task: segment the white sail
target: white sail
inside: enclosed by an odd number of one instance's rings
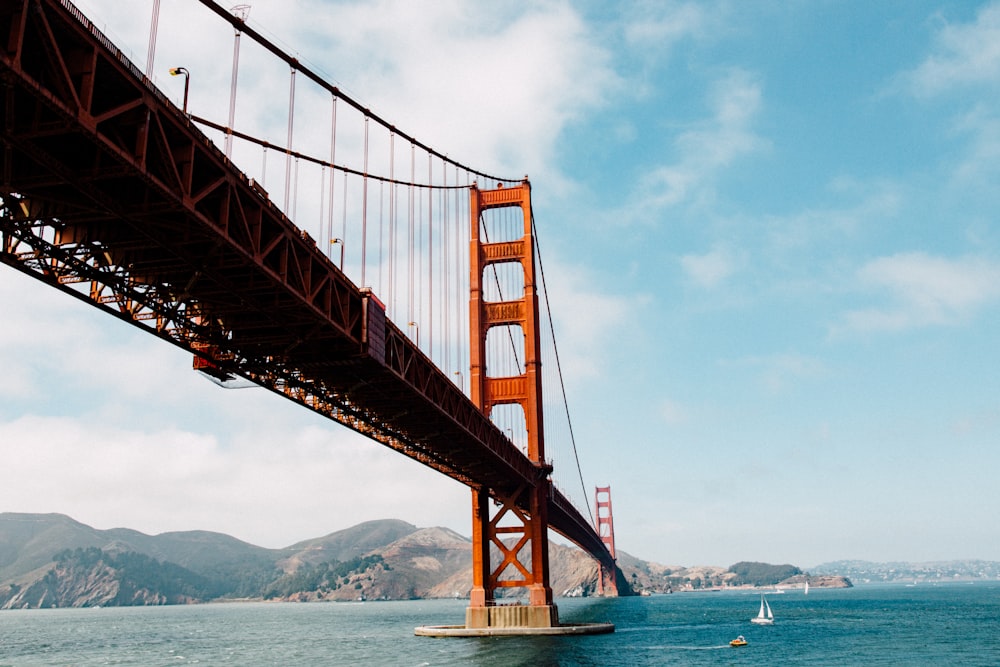
[[[761,605],[757,616],[751,619],[751,622],[757,624],[773,624],[773,615],[770,607],[766,600],[765,596],[762,593],[761,598]]]

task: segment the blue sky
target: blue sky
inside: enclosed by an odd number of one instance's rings
[[[249,21],[331,75],[337,84],[397,126],[441,151],[491,173],[529,176],[581,465],[587,486],[611,484],[618,549],[664,564],[730,564],[743,559],[809,566],[834,559],[915,560],[1000,557],[999,449],[1000,219],[1000,2],[647,2],[430,3],[256,0]],[[0,445],[9,473],[0,494],[0,511],[61,512],[100,528],[126,526],[149,532],[198,528],[222,531],[263,546],[282,546],[371,519],[393,517],[470,533],[468,491],[422,467],[258,389],[222,391],[191,372],[187,355],[9,270],[0,272],[0,366]],[[222,62],[191,76],[195,111],[224,121],[232,39],[207,40],[209,16],[194,0],[163,0],[155,82],[179,102],[180,86],[164,69],[178,63]],[[76,4],[145,68],[151,1],[81,0]],[[578,487],[549,383],[547,423],[560,487]],[[248,85],[283,99],[289,83],[261,74]]]

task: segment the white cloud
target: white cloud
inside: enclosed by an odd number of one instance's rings
[[[841,243],[846,239],[854,240],[865,237],[872,229],[880,229],[897,217],[906,200],[907,190],[902,184],[887,181],[861,182],[853,178],[839,177],[832,180],[828,186],[835,204],[828,206],[814,206],[786,215],[765,216],[762,220],[770,252],[786,257],[804,257],[803,250],[817,247],[828,248],[830,243]],[[756,221],[749,221],[750,228],[755,229]]]
[[[646,2],[626,5],[624,10],[628,13],[624,30],[625,41],[632,47],[646,52],[659,54],[672,48],[679,41],[689,36],[698,36],[704,33],[708,25],[714,23],[704,5],[687,2]]]
[[[646,298],[642,295],[622,296],[614,293],[596,291],[593,286],[602,282],[581,267],[561,263],[550,257],[546,259],[545,277],[548,282],[548,297],[554,308],[555,327],[562,368],[569,385],[598,377],[607,370],[604,365],[610,359],[603,350],[623,339],[632,322],[629,313],[638,312],[640,303]],[[543,332],[543,347],[550,347],[548,332]]]
[[[699,286],[710,289],[716,287],[722,283],[738,270],[742,261],[727,249],[717,247],[707,253],[700,255],[689,254],[681,257],[681,266],[690,279]]]
[[[418,525],[443,524],[463,534],[468,532],[468,490],[448,478],[275,395],[259,389],[229,391],[216,387],[191,370],[190,355],[8,268],[0,269],[0,302],[5,310],[0,322],[0,368],[4,369],[0,392],[5,407],[0,411],[0,457],[7,477],[0,490],[0,506],[4,511],[59,512],[100,528],[126,526],[149,533],[196,528],[221,531],[263,546],[277,547],[374,519],[399,518]]]
[[[841,328],[856,331],[893,331],[933,325],[955,325],[964,322],[979,310],[1000,298],[1000,264],[981,257],[966,257],[954,259],[930,256],[923,253],[903,253],[873,260],[859,269],[857,277],[861,287],[885,294],[889,302],[885,307],[854,310],[845,314]]]
[[[131,430],[76,419],[27,416],[0,424],[0,455],[4,459],[5,482],[0,491],[0,506],[8,511],[61,512],[100,528],[125,526],[151,533],[196,529],[217,530],[263,546],[276,547],[348,527],[365,520],[397,517],[423,526],[426,516],[466,534],[468,494],[465,488],[398,454],[340,428],[307,427],[280,432],[248,419],[246,430],[223,442],[215,436],[174,429],[154,431]],[[422,498],[418,508],[412,503],[413,497]]]
[[[950,24],[945,22],[936,36],[934,53],[926,58],[916,69],[904,73],[899,79],[905,89],[918,98],[942,100],[961,109],[955,114],[950,128],[954,134],[969,137],[969,145],[953,170],[952,183],[957,186],[978,188],[988,197],[993,191],[997,173],[997,159],[1000,155],[1000,117],[996,112],[995,98],[1000,87],[1000,1],[980,7],[973,22],[964,24]]]
[[[996,115],[994,104],[979,104],[958,118],[955,124],[956,130],[970,135],[972,140],[967,153],[954,171],[954,179],[957,184],[981,185],[986,192],[993,192],[1000,164],[1000,116]]]
[[[524,6],[479,4],[463,2],[417,3],[395,0],[373,2],[343,4],[331,8],[325,3],[305,2],[302,10],[315,18],[305,32],[289,24],[285,37],[310,56],[350,74],[350,90],[357,90],[362,102],[384,117],[391,111],[391,120],[404,131],[467,164],[516,178],[527,172],[533,177],[559,178],[549,167],[562,129],[592,107],[603,104],[616,79],[607,63],[608,53],[569,3],[536,3]]]
[[[937,50],[908,76],[913,92],[919,96],[937,95],[963,86],[994,85],[1000,82],[1000,3],[993,3],[983,7],[977,14],[975,22],[968,24],[945,24],[937,36]]]
[[[675,163],[654,168],[641,182],[639,196],[639,209],[658,209],[690,202],[711,191],[714,177],[738,159],[763,148],[768,144],[751,130],[761,105],[761,85],[747,72],[735,70],[722,80],[716,82],[710,95],[711,118],[694,128],[680,134],[676,141],[678,158]]]

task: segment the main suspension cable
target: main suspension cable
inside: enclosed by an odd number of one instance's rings
[[[360,170],[355,169],[287,148],[283,148],[263,139],[229,128],[205,118],[189,114],[191,120],[207,127],[260,146],[279,150],[292,158],[298,159],[318,165],[328,167],[336,171],[360,177],[364,179],[379,181],[412,187],[430,189],[467,190],[470,184],[458,184],[451,186],[430,183],[426,184],[415,182],[415,175],[411,176],[411,180],[407,181],[365,173],[364,169]]]

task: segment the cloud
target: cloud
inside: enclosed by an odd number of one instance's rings
[[[302,11],[313,17],[306,30],[289,24],[284,38],[295,42],[300,50],[323,63],[335,63],[340,72],[350,72],[350,89],[383,118],[391,112],[391,120],[402,130],[465,163],[507,176],[558,177],[552,170],[553,154],[563,129],[590,109],[603,104],[617,80],[607,63],[609,55],[570,3],[534,3],[523,6],[459,2],[415,3],[399,0],[336,4],[305,2]]]
[[[851,331],[898,331],[912,328],[936,325],[952,326],[965,322],[979,310],[1000,298],[1000,264],[981,257],[966,257],[954,259],[930,256],[923,253],[904,253],[872,260],[858,270],[857,279],[862,287],[885,295],[889,303],[885,307],[854,310],[846,313],[839,328]]]
[[[988,104],[979,104],[958,118],[955,124],[955,129],[960,132],[969,134],[973,139],[967,153],[955,169],[953,176],[956,183],[965,184],[978,184],[988,193],[994,192],[1000,157],[1000,117],[996,114],[993,106]]]
[[[603,284],[582,266],[562,263],[552,256],[546,258],[545,277],[548,282],[548,297],[554,308],[555,327],[563,373],[571,386],[584,380],[600,377],[607,369],[603,365],[611,360],[604,350],[622,339],[631,323],[629,312],[637,312],[640,304],[646,298],[642,295],[625,296],[597,291],[593,286]],[[543,348],[550,347],[548,332],[543,332]]]
[[[715,176],[738,159],[767,147],[767,142],[752,131],[752,125],[761,106],[761,86],[751,74],[741,70],[733,70],[724,78],[715,83],[709,97],[711,118],[680,134],[675,143],[678,158],[674,163],[655,168],[641,181],[638,196],[640,210],[655,210],[691,202],[711,191]]]
[[[633,48],[649,54],[650,58],[673,48],[676,43],[690,36],[698,37],[704,34],[709,26],[714,24],[709,11],[702,5],[686,2],[648,2],[625,5],[624,11],[628,12],[624,29],[624,36],[627,44]]]
[[[973,22],[962,24],[945,23],[936,35],[934,52],[915,69],[902,74],[897,81],[916,98],[942,100],[959,109],[953,117],[950,129],[954,134],[969,137],[969,146],[953,170],[952,181],[953,185],[977,187],[988,197],[993,191],[998,170],[997,161],[1000,156],[1000,118],[996,111],[995,99],[1000,87],[1000,2],[994,2],[979,9]]]
[[[262,546],[279,547],[374,519],[396,517],[421,525],[427,515],[463,533],[467,530],[467,491],[460,485],[408,459],[337,427],[308,427],[278,432],[258,422],[224,441],[215,436],[174,429],[148,431],[86,422],[71,418],[26,416],[0,424],[0,455],[4,459],[5,482],[0,491],[0,506],[9,511],[60,512],[100,528],[126,526],[150,533],[196,529],[218,530]],[[380,484],[380,479],[393,479],[393,485]],[[414,497],[422,498],[418,508],[411,502]]]
[[[688,254],[681,258],[681,265],[684,271],[693,282],[699,286],[709,289],[716,287],[722,283],[734,273],[740,266],[741,260],[728,250],[723,248],[715,248],[708,253],[701,255]]]
[[[932,96],[947,92],[959,87],[993,85],[1000,83],[1000,3],[992,3],[981,8],[972,24],[945,24],[936,37],[936,52],[906,76],[914,94],[918,96]]]

